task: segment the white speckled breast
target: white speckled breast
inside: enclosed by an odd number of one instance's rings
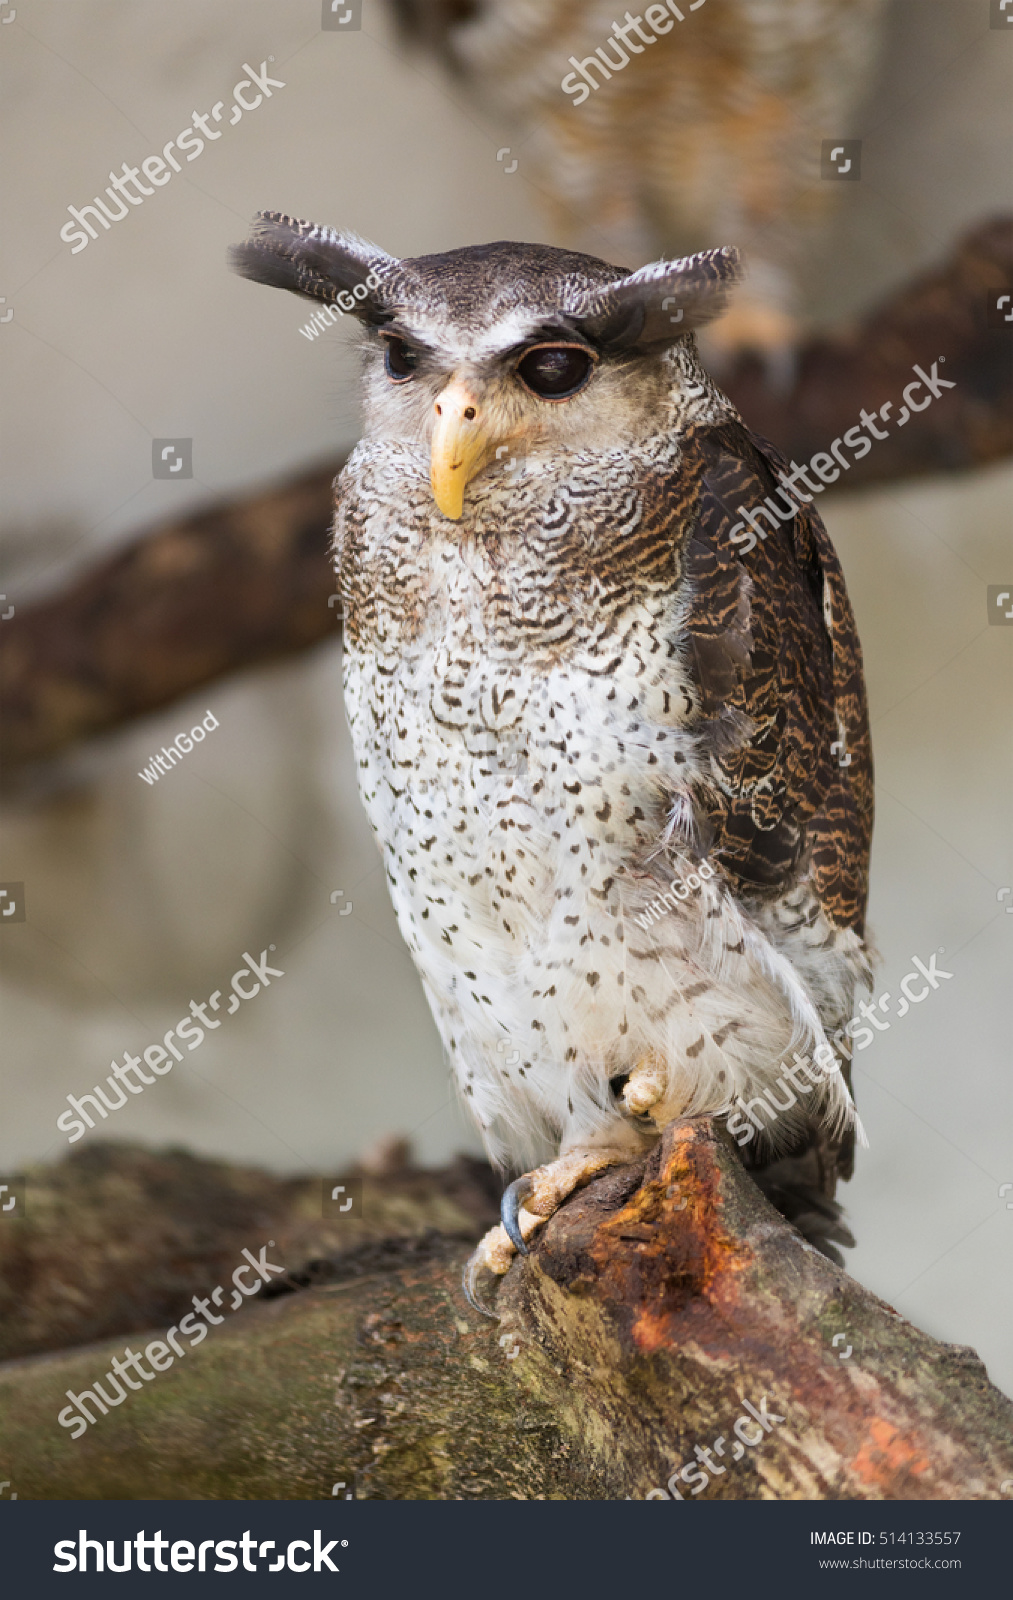
[[[345,691],[363,801],[384,856],[394,906],[458,1078],[495,1157],[522,1161],[613,1133],[618,1115],[607,1085],[653,1050],[670,1063],[670,1096],[687,1110],[715,1109],[769,1073],[772,1057],[803,1029],[822,1036],[813,1000],[834,995],[836,978],[806,984],[776,950],[776,934],[745,917],[718,875],[646,930],[636,922],[654,897],[698,863],[690,785],[698,774],[694,693],[679,656],[680,558],[672,541],[664,573],[648,561],[643,582],[607,548],[634,547],[641,531],[638,479],[647,468],[678,472],[678,446],[666,439],[641,452],[554,459],[551,478],[530,461],[516,475],[488,473],[471,485],[465,518],[451,524],[431,506],[424,453],[396,444],[360,444],[345,470],[336,531],[347,615]]]

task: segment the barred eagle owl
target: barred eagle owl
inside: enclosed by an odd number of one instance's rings
[[[751,434],[698,362],[693,332],[721,311],[739,272],[735,250],[720,249],[628,273],[597,258],[509,241],[402,261],[351,235],[263,212],[232,263],[243,276],[354,309],[364,332],[365,431],[336,483],[335,558],[346,609],[345,695],[363,801],[384,859],[392,900],[463,1096],[496,1163],[521,1171],[468,1272],[472,1294],[482,1267],[499,1273],[567,1194],[609,1166],[646,1151],[673,1117],[745,1108],[765,1089],[777,1097],[743,1153],[775,1199],[832,1251],[835,1179],[849,1174],[855,1120],[846,1078],[829,1043],[868,968],[863,932],[872,805],[869,737],[859,644],[839,563],[809,496],[771,445]]]

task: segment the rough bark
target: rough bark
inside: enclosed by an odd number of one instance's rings
[[[402,1242],[431,1236],[470,1241],[498,1219],[498,1188],[492,1169],[478,1159],[461,1156],[448,1168],[423,1171],[412,1166],[405,1143],[390,1140],[362,1167],[324,1179],[310,1175],[292,1178],[195,1156],[178,1149],[159,1151],[137,1145],[95,1139],[74,1147],[63,1162],[26,1172],[27,1212],[0,1218],[0,1360],[29,1356],[172,1323],[191,1308],[191,1296],[228,1279],[244,1247],[273,1238],[279,1259],[297,1273],[300,1286],[311,1282],[335,1260],[364,1268]],[[355,1197],[348,1215],[324,1204],[324,1184],[344,1183]],[[294,1288],[296,1277],[281,1281]]]
[[[724,1473],[716,1473],[699,1493],[707,1498],[918,1499],[999,1499],[1013,1463],[1013,1404],[990,1384],[975,1351],[930,1339],[814,1249],[772,1209],[745,1173],[727,1134],[704,1118],[673,1123],[644,1170],[624,1169],[586,1189],[553,1218],[527,1268],[509,1276],[500,1299],[501,1333],[518,1338],[517,1381],[550,1407],[565,1431],[583,1440],[588,1461],[604,1473],[613,1493],[639,1497],[667,1489],[672,1474],[724,1434]],[[738,1418],[758,1441],[733,1459]],[[763,1413],[763,1396],[769,1412],[785,1419],[764,1429],[744,1402]],[[672,1485],[685,1500],[694,1496],[682,1478]]]
[[[461,1232],[476,1232],[489,1203],[475,1170],[456,1168],[449,1208],[433,1227],[441,1176],[402,1173],[372,1180],[374,1231],[294,1272],[270,1299],[251,1300],[196,1348],[74,1441],[55,1422],[69,1388],[78,1393],[106,1371],[111,1356],[164,1334],[166,1323],[83,1350],[38,1356],[0,1367],[7,1474],[20,1498],[328,1498],[337,1482],[368,1498],[660,1498],[699,1445],[724,1472],[705,1473],[699,1499],[999,1499],[1013,1487],[1013,1405],[991,1385],[974,1351],[932,1341],[816,1252],[774,1212],[745,1173],[726,1134],[704,1118],[675,1123],[649,1161],[614,1171],[572,1198],[550,1222],[528,1260],[516,1262],[498,1291],[498,1324],[476,1316],[460,1296]],[[295,1180],[300,1218],[269,1209],[258,1221],[279,1229],[271,1256],[292,1263],[307,1246],[306,1180]],[[230,1257],[218,1243],[202,1293]],[[680,1478],[671,1487],[690,1500],[693,1486]],[[166,1215],[180,1207],[163,1191]]]
[[[0,682],[3,686],[0,761],[8,771],[159,709],[225,674],[294,653],[335,634],[337,610],[327,608],[336,587],[327,556],[330,485],[343,460],[336,459],[277,488],[147,533],[51,598],[19,608],[0,632]],[[888,436],[842,474],[834,489],[849,489],[928,473],[961,470],[1007,457],[1013,450],[1013,373],[1010,324],[997,323],[993,305],[999,290],[1013,289],[1013,218],[988,221],[965,238],[945,266],[921,277],[854,324],[811,341],[800,353],[796,383],[784,394],[770,387],[764,367],[747,357],[723,379],[723,385],[751,427],[777,444],[791,458],[803,464],[858,422],[860,410],[876,411],[888,399],[894,407]],[[901,427],[894,426],[915,363],[928,370],[944,356],[941,374],[957,385]]]

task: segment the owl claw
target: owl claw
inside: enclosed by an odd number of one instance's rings
[[[482,1315],[496,1321],[500,1320],[496,1313],[485,1304],[480,1295],[478,1285],[479,1274],[485,1263],[481,1246],[471,1256],[465,1266],[462,1276],[462,1288],[466,1299],[473,1309]]]
[[[633,1145],[627,1147],[574,1149],[550,1163],[518,1178],[507,1187],[501,1201],[501,1222],[488,1231],[465,1266],[462,1281],[463,1292],[470,1305],[481,1314],[499,1320],[496,1314],[485,1304],[479,1291],[479,1274],[485,1272],[494,1277],[502,1277],[508,1272],[516,1254],[529,1255],[524,1235],[530,1236],[541,1227],[569,1195],[611,1166],[628,1161],[638,1151]],[[522,1207],[524,1211],[523,1231],[521,1221]]]
[[[502,1225],[496,1225],[485,1234],[465,1266],[462,1279],[463,1292],[470,1305],[481,1314],[498,1321],[499,1317],[484,1301],[480,1287],[483,1278],[497,1279],[506,1274],[515,1256],[515,1247]]]
[[[530,1174],[525,1174],[512,1182],[504,1192],[501,1201],[501,1219],[503,1228],[511,1242],[520,1254],[527,1255],[529,1251],[520,1229],[519,1214],[523,1201],[533,1194],[533,1182]]]

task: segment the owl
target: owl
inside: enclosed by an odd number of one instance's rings
[[[433,50],[472,91],[483,112],[494,107],[511,129],[512,154],[548,210],[555,241],[642,262],[655,253],[686,253],[732,239],[747,253],[749,273],[728,315],[709,335],[708,357],[718,368],[734,350],[749,347],[765,356],[771,377],[787,376],[802,317],[803,279],[824,238],[833,208],[846,191],[822,172],[822,142],[855,134],[853,121],[869,85],[883,34],[886,0],[670,0],[617,20],[608,0],[390,0],[405,36]]]
[[[336,482],[334,556],[345,608],[344,692],[362,800],[382,855],[398,924],[413,957],[461,1093],[498,1167],[519,1172],[465,1274],[475,1304],[568,1194],[612,1166],[642,1156],[674,1117],[725,1116],[746,1161],[776,1203],[829,1253],[849,1238],[833,1199],[837,1178],[850,1176],[856,1122],[840,1035],[869,962],[863,928],[872,815],[871,755],[860,648],[840,566],[799,470],[748,429],[698,361],[694,332],[721,312],[740,272],[736,250],[723,248],[630,271],[586,255],[507,241],[401,260],[350,234],[262,212],[232,261],[240,275],[347,309],[363,330],[365,431]]]

